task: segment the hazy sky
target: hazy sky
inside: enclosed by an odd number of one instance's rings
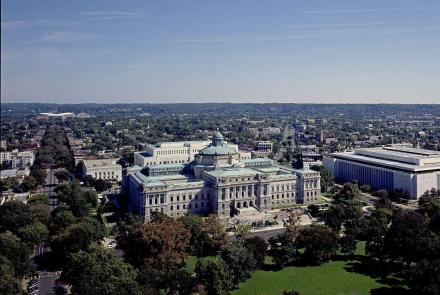
[[[366,1],[312,0],[150,0],[101,0],[49,1],[37,0],[1,0],[1,93],[3,102],[56,102],[63,103],[100,102],[354,102],[440,103],[440,1],[370,0]]]

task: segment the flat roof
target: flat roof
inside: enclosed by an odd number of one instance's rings
[[[86,160],[82,160],[84,164],[87,168],[108,167],[113,166],[117,166],[121,167],[117,162],[118,159],[114,158],[112,159],[102,159]]]
[[[425,159],[427,156],[415,155],[413,156],[405,154],[406,155],[402,156],[400,151],[382,151],[377,149],[374,151],[365,153],[347,152],[338,153],[334,153],[329,156],[336,158],[342,159],[350,161],[358,162],[369,165],[378,166],[389,169],[394,170],[402,170],[410,172],[419,172],[436,170],[440,170],[440,157],[438,157],[438,162],[429,163],[425,163],[418,161],[421,159]],[[429,158],[427,159],[432,159],[432,156],[428,156]]]
[[[217,170],[207,171],[203,172],[207,174],[217,178],[220,177],[233,177],[244,176],[260,174],[260,172],[256,170],[248,168],[234,167],[230,167],[232,168],[222,168]]]

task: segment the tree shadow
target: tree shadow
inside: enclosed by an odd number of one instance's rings
[[[39,271],[57,271],[61,269],[61,266],[59,261],[52,252],[45,252],[44,254],[37,256],[34,257],[33,260],[36,265],[36,269]]]
[[[370,294],[373,295],[394,295],[398,294],[399,295],[415,295],[415,293],[407,289],[400,287],[382,287],[378,288],[370,290]]]
[[[282,270],[283,268],[275,264],[269,264],[263,263],[261,267],[260,266],[260,270],[267,271],[273,271],[273,272]]]

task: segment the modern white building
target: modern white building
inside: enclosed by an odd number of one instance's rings
[[[358,149],[352,152],[334,153],[329,156],[324,158],[324,166],[331,171],[336,179],[342,182],[350,181],[354,179],[358,180],[361,185],[364,184],[370,185],[373,189],[385,189],[389,191],[400,189],[407,191],[414,200],[420,197],[424,192],[433,188],[440,189],[440,151],[436,151],[395,146],[384,146],[386,147]]]
[[[129,169],[123,181],[123,189],[128,199],[129,211],[138,215],[149,221],[152,212],[157,211],[174,217],[183,215],[189,212],[202,214],[215,213],[224,218],[228,218],[245,210],[257,210],[264,213],[273,208],[297,204],[308,204],[320,202],[320,177],[319,172],[308,170],[296,170],[289,167],[275,165],[271,159],[242,159],[237,150],[226,143],[220,133],[216,133],[212,138],[212,142],[197,153],[191,163],[168,163],[144,167],[138,166]]]
[[[183,142],[164,142],[153,145],[147,145],[145,151],[134,153],[134,165],[136,166],[145,167],[150,165],[173,164],[177,164],[188,163],[194,160],[195,155],[210,144],[210,141],[189,141]],[[239,152],[238,145],[232,144],[226,144],[232,149],[239,153],[241,160],[250,159],[251,157],[251,153],[245,152]]]
[[[118,159],[99,159],[95,160],[82,160],[82,177],[84,178],[89,175],[96,179],[113,180],[119,181],[122,180],[122,166],[116,163]]]

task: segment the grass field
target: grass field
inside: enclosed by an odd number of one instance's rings
[[[319,266],[293,267],[288,267],[281,270],[261,270],[255,271],[250,279],[240,285],[238,289],[232,292],[233,295],[240,295],[244,294],[255,295],[280,295],[284,289],[294,289],[300,292],[301,295],[313,295],[317,294],[328,295],[351,295],[370,294],[371,289],[379,288],[383,286],[372,278],[364,275],[345,270],[345,266],[347,265],[348,261],[332,261]],[[358,246],[356,253],[358,255],[364,255],[365,244],[361,242]],[[271,263],[270,257],[266,262]]]
[[[197,262],[198,258],[199,257],[193,256],[191,256],[187,258],[185,268],[184,268],[187,272],[192,273],[194,272],[195,266]],[[208,256],[204,258],[207,259],[211,259],[213,260],[218,258],[218,256]]]
[[[254,272],[249,280],[239,285],[239,288],[232,292],[233,295],[281,295],[284,289],[294,289],[300,292],[301,295],[353,295],[370,294],[370,290],[384,286],[368,276],[353,272],[349,272],[344,268],[351,262],[339,260],[327,263],[317,266],[293,267],[287,267],[281,270],[275,270],[271,269],[272,261],[272,257],[266,257],[266,265],[268,270],[259,270]],[[193,272],[197,258],[192,256],[187,259],[185,269],[189,272]],[[357,246],[356,255],[365,255],[365,242],[359,242]],[[214,259],[218,256],[213,256],[208,259]]]
[[[273,294],[280,295],[284,289],[294,289],[298,291],[303,295],[321,294],[330,295],[340,295],[344,294],[351,295],[370,294],[370,290],[383,286],[371,278],[360,274],[348,272],[344,268],[347,262],[341,261],[333,261],[320,266],[296,267],[288,267],[278,271],[267,271],[259,270],[253,273],[251,278],[239,286],[239,289],[233,291],[232,294],[255,294],[268,295]]]

